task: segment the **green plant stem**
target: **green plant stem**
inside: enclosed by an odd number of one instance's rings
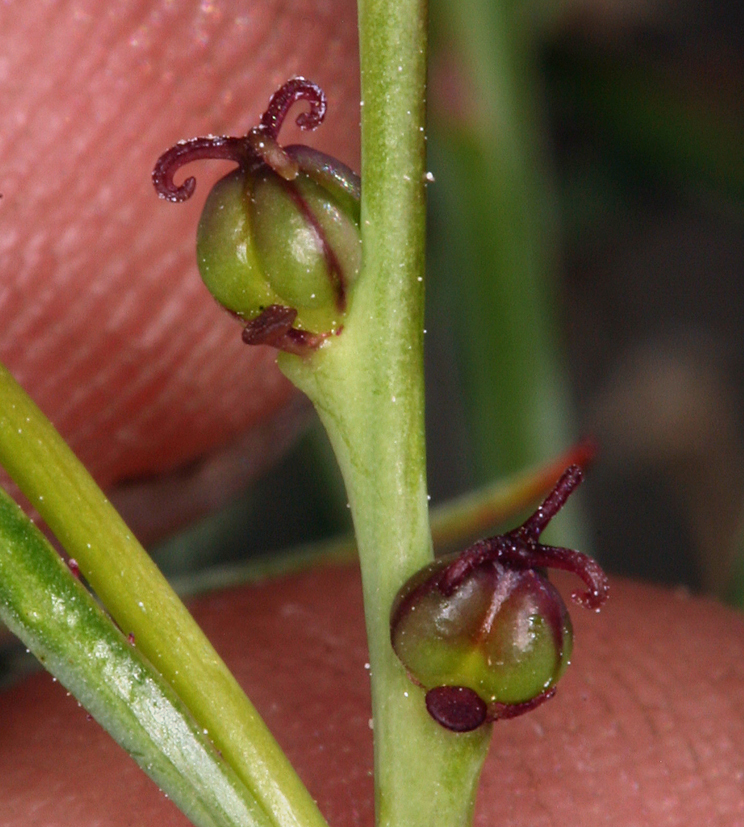
[[[362,86],[362,217],[363,265],[342,334],[308,360],[282,355],[279,366],[314,402],[334,447],[347,487],[361,563],[371,668],[375,751],[376,819],[384,827],[454,827],[470,823],[477,781],[489,738],[489,729],[458,736],[436,725],[425,710],[423,691],[413,685],[390,647],[389,613],[395,594],[408,577],[432,559],[426,487],[423,409],[423,289],[425,225],[425,153],[426,3],[418,0],[360,0],[359,15]]]
[[[136,636],[138,648],[167,680],[224,757],[278,827],[325,827],[326,823],[301,781],[245,694],[183,604],[63,439],[5,368],[0,365],[0,461],[70,555],[78,562],[80,569],[121,629]]]
[[[267,815],[220,756],[172,689],[144,658],[135,644],[128,642],[71,572],[43,535],[4,490],[0,489],[0,617],[37,657],[129,753],[196,826],[203,827],[271,827]]]

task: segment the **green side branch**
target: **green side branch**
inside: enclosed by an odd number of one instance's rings
[[[60,435],[4,367],[0,367],[0,461],[70,555],[79,563],[79,568],[122,631],[135,634],[137,646],[174,690],[267,814],[277,827],[325,827],[325,822],[313,800],[245,694],[178,597]]]
[[[510,476],[437,506],[430,510],[431,531],[435,553],[461,548],[484,535],[495,525],[504,527],[546,495],[566,468],[574,462],[583,462],[582,446],[577,446],[556,459]],[[322,565],[348,565],[359,559],[353,534],[343,535],[288,548],[278,553],[266,553],[245,562],[220,565],[179,577],[171,583],[180,596],[192,595],[292,574]],[[187,533],[188,543],[194,542],[194,536],[198,531],[200,538],[207,530],[207,520],[201,526]]]
[[[0,618],[124,748],[197,827],[270,827],[271,820],[220,755],[170,687],[107,617],[40,532],[4,490],[0,489]]]

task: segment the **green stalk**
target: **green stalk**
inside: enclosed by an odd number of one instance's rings
[[[325,827],[326,823],[310,795],[256,711],[191,615],[64,440],[4,367],[0,366],[0,461],[70,555],[78,562],[80,569],[120,628],[135,635],[137,646],[174,689],[226,760],[278,827]]]
[[[421,0],[359,0],[359,16],[362,86],[362,236],[364,259],[343,333],[307,360],[282,354],[279,366],[312,399],[329,434],[346,483],[360,555],[371,666],[375,752],[376,819],[384,827],[454,827],[471,823],[477,781],[489,740],[490,728],[459,736],[437,726],[425,710],[423,691],[412,684],[391,648],[389,614],[395,594],[408,577],[433,558],[426,487],[423,407],[423,288],[425,228],[425,157],[426,3]]]
[[[128,642],[71,572],[43,535],[4,490],[0,489],[0,617],[37,657],[128,752],[197,827],[270,827],[271,821],[228,766],[167,683],[159,676],[133,643]]]

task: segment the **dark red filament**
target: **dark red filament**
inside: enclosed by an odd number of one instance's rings
[[[195,189],[196,183],[193,177],[187,178],[182,185],[176,186],[173,175],[184,165],[193,161],[207,159],[232,160],[244,167],[262,163],[264,159],[259,155],[248,137],[206,136],[180,142],[169,149],[157,160],[152,176],[155,189],[161,197],[174,202],[182,202],[190,198]],[[310,104],[309,111],[301,113],[296,120],[297,125],[304,130],[313,130],[322,123],[326,112],[326,100],[324,92],[317,85],[302,77],[295,77],[286,82],[271,98],[259,126],[254,129],[263,134],[268,141],[275,141],[291,106],[296,102],[304,100]]]
[[[297,126],[304,130],[314,130],[321,124],[326,114],[327,102],[324,92],[319,86],[303,77],[299,76],[289,80],[278,90],[271,97],[267,108],[262,117],[260,128],[273,138],[277,138],[279,132],[288,112],[294,103],[302,100],[306,101],[311,105],[309,111],[300,113],[296,119]]]
[[[467,548],[443,573],[438,585],[443,594],[450,595],[457,589],[471,571],[488,561],[496,561],[511,569],[557,568],[568,571],[578,576],[589,587],[586,592],[573,592],[572,599],[587,608],[598,609],[606,600],[609,593],[609,581],[602,569],[593,559],[575,550],[543,545],[538,542],[540,534],[563,506],[572,492],[584,478],[579,465],[572,465],[565,471],[543,503],[525,523],[508,533],[479,541]]]
[[[196,182],[194,177],[189,177],[178,187],[174,181],[174,174],[185,164],[204,159],[217,159],[234,161],[240,164],[245,164],[249,152],[245,138],[221,136],[208,136],[182,141],[173,146],[159,157],[152,174],[153,184],[160,197],[175,202],[182,202],[188,200],[195,190]]]

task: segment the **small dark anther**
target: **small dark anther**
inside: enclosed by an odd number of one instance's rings
[[[459,686],[441,686],[430,690],[426,695],[425,701],[428,712],[440,725],[454,732],[469,732],[481,726],[487,719],[487,707],[484,701],[470,688]]]
[[[270,305],[258,317],[254,319],[244,328],[242,336],[244,343],[251,345],[265,344],[295,355],[306,355],[317,349],[324,340],[328,334],[318,334],[292,328],[297,314],[296,309],[278,305]]]

